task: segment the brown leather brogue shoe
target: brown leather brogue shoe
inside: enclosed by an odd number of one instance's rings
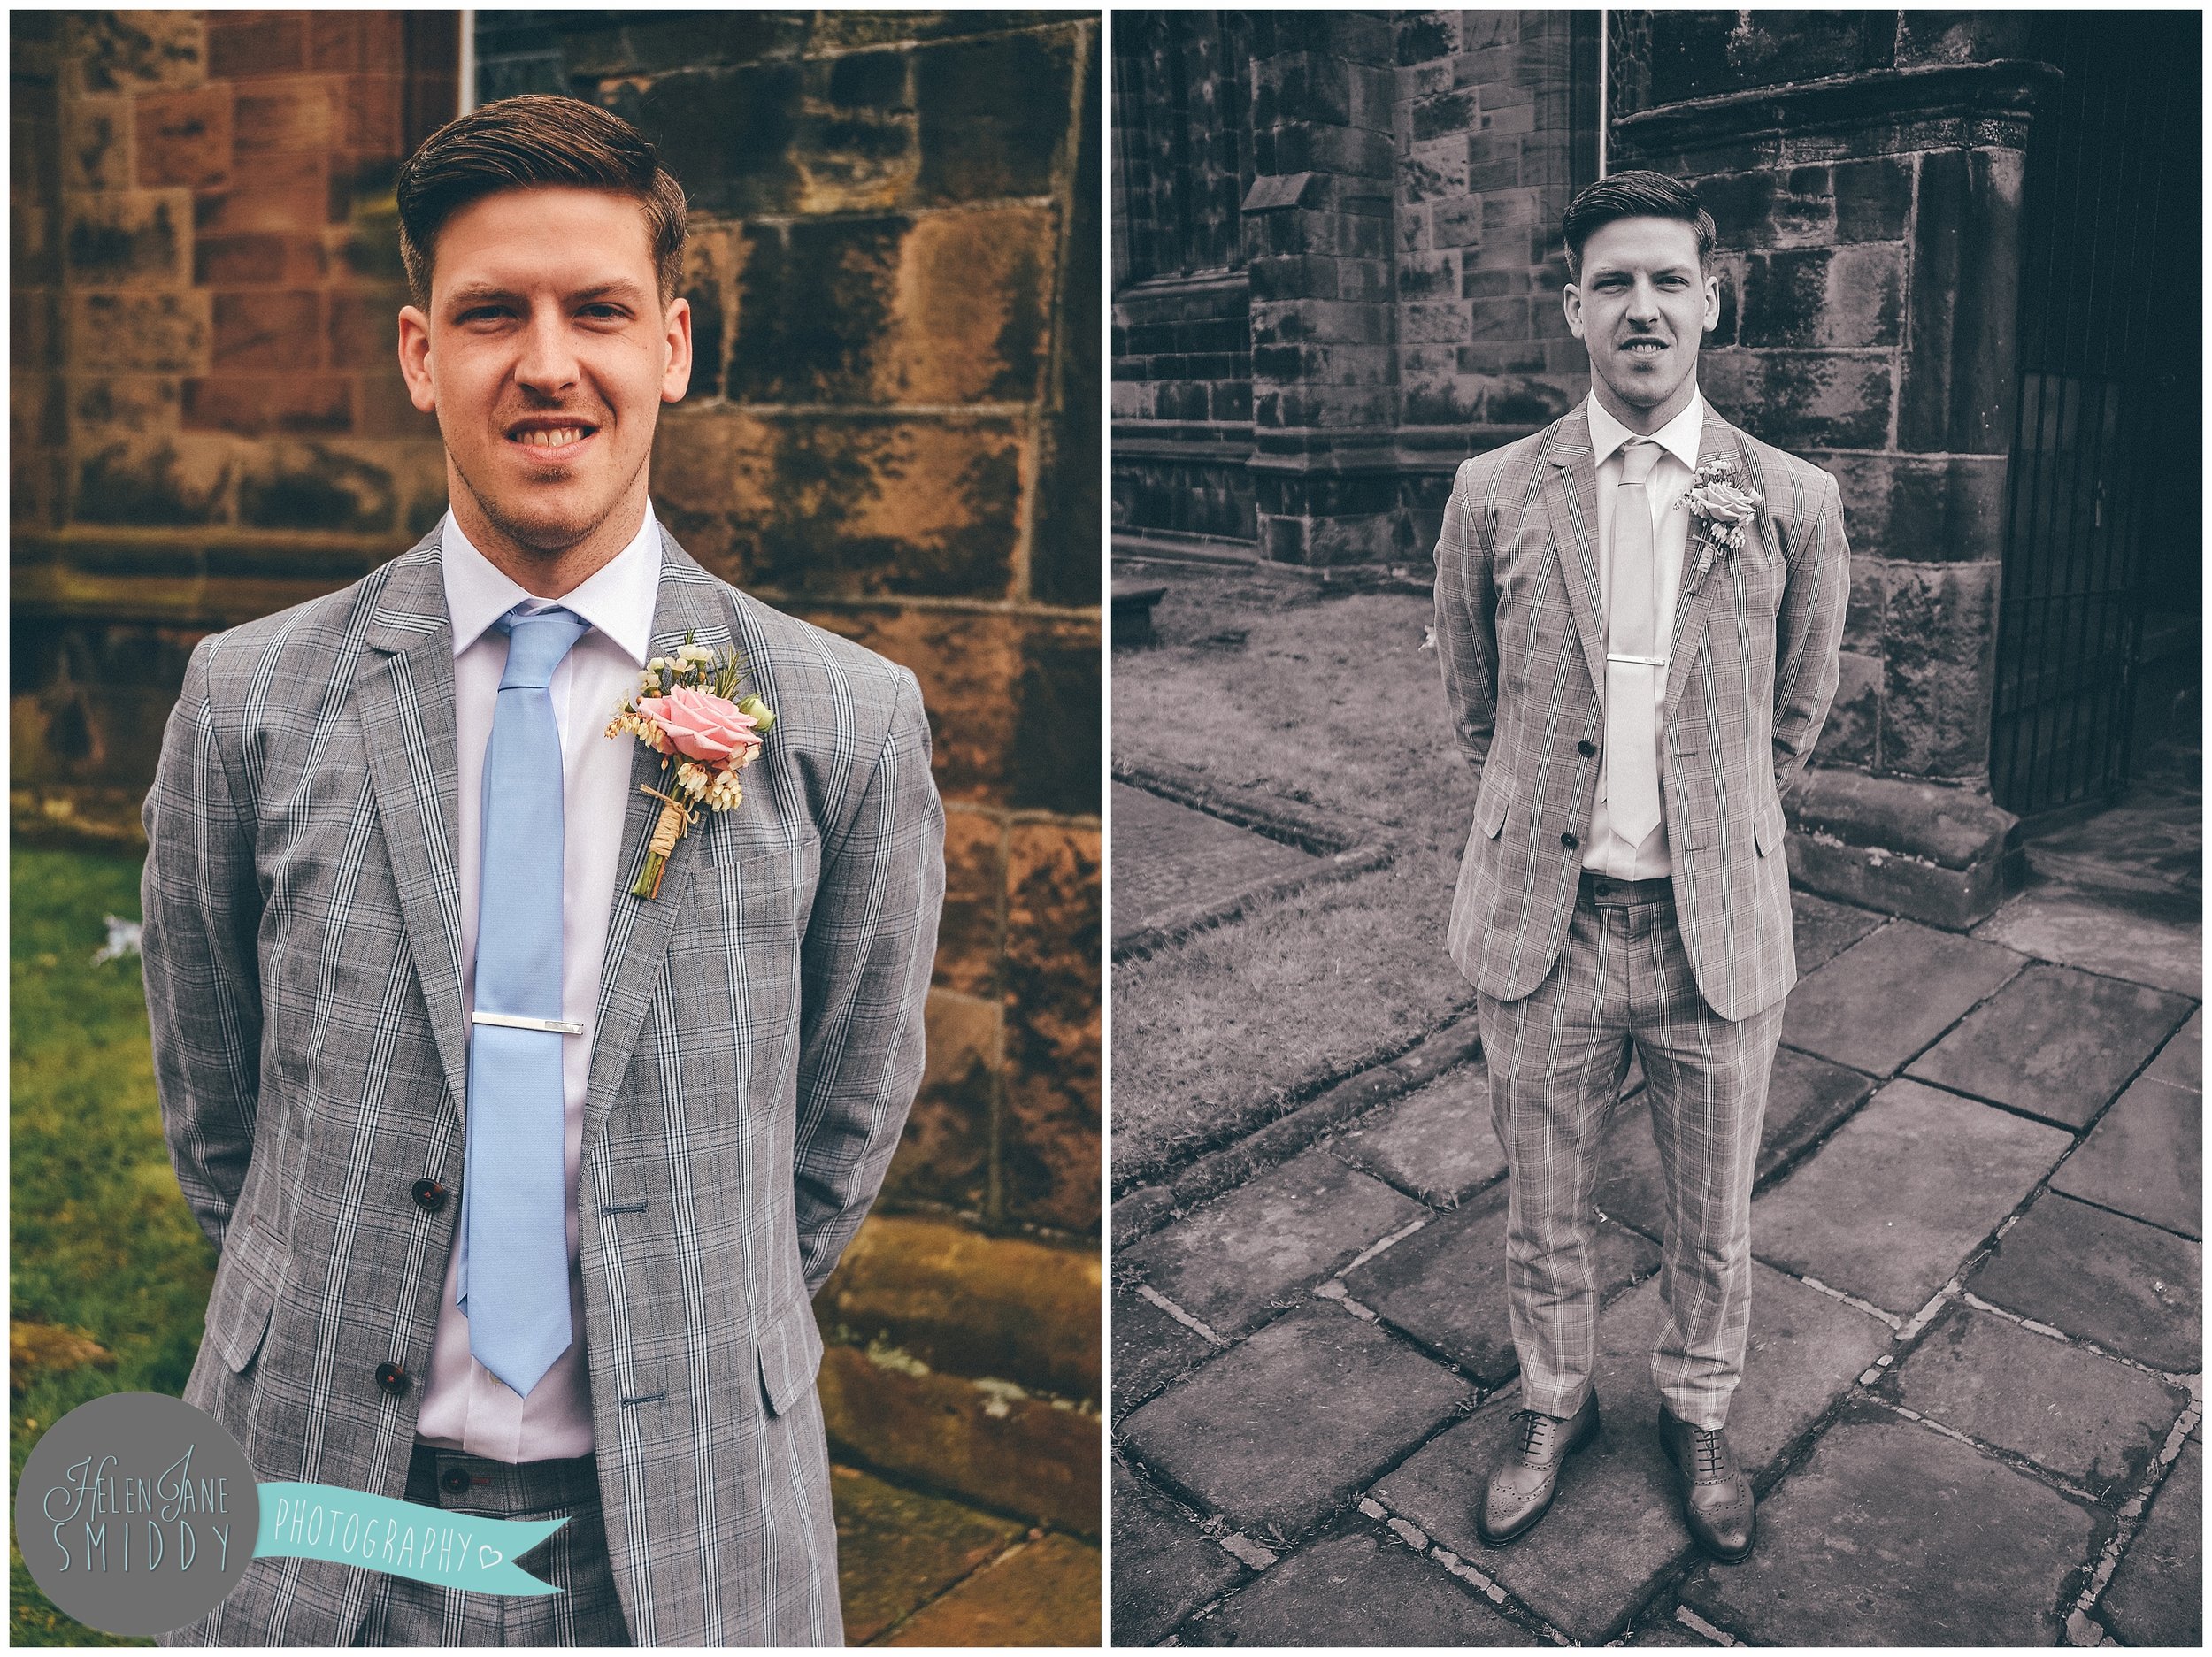
[[[1486,1546],[1502,1546],[1529,1531],[1545,1515],[1552,1502],[1564,1457],[1586,1446],[1598,1434],[1601,1420],[1594,1389],[1571,1417],[1563,1419],[1526,1408],[1512,1414],[1509,1436],[1491,1469],[1476,1516],[1477,1536]]]
[[[1695,1543],[1709,1557],[1732,1564],[1749,1557],[1756,1536],[1755,1499],[1749,1480],[1740,1470],[1724,1429],[1704,1430],[1683,1422],[1663,1401],[1657,1423],[1661,1444],[1679,1478],[1684,1521]]]

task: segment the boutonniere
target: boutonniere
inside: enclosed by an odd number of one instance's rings
[[[1739,549],[1763,495],[1740,479],[1740,469],[1734,460],[1723,455],[1700,461],[1693,484],[1677,503],[1687,507],[1697,521],[1702,551],[1689,588],[1694,595],[1717,558]]]
[[[693,642],[689,633],[672,657],[655,657],[645,666],[638,696],[623,703],[604,733],[612,740],[629,733],[664,758],[657,786],[641,785],[641,791],[665,802],[632,895],[649,900],[657,895],[670,853],[697,815],[697,807],[718,812],[736,808],[743,799],[739,773],[758,756],[776,716],[757,694],[733,701],[733,693],[747,675],[734,650],[721,656]]]

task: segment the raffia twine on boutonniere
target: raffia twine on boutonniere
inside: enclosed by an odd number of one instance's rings
[[[669,855],[702,809],[716,811],[734,809],[743,800],[739,774],[757,756],[776,717],[757,694],[732,699],[747,673],[734,650],[721,655],[695,643],[689,633],[672,657],[653,657],[641,677],[640,694],[620,706],[604,733],[611,739],[630,733],[663,758],[657,786],[641,784],[641,791],[664,802],[632,895],[649,900],[657,896]]]

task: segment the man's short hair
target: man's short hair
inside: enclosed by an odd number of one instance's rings
[[[449,122],[426,139],[403,165],[396,184],[401,251],[414,303],[428,309],[435,239],[451,215],[480,198],[511,189],[551,186],[612,191],[636,200],[644,211],[662,303],[672,299],[681,279],[687,206],[680,185],[660,165],[656,149],[626,120],[593,104],[562,96],[529,94],[497,100]]]
[[[1691,225],[1696,234],[1701,272],[1708,272],[1717,240],[1717,226],[1694,190],[1669,174],[1649,170],[1631,170],[1617,173],[1587,186],[1576,195],[1567,209],[1563,226],[1570,280],[1579,282],[1582,249],[1594,233],[1607,223],[1631,217],[1663,217]]]

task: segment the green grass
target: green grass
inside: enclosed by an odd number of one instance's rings
[[[1473,994],[1444,949],[1450,900],[1472,810],[1476,781],[1452,737],[1435,655],[1421,645],[1432,609],[1427,598],[1395,594],[1331,595],[1282,576],[1143,566],[1131,572],[1170,583],[1154,618],[1159,648],[1115,655],[1112,695],[1116,758],[1141,765],[1150,758],[1202,773],[1225,795],[1294,801],[1361,828],[1360,838],[1397,848],[1391,866],[1338,885],[1319,885],[1114,971],[1113,1165],[1117,1182],[1269,1119],[1284,1092],[1322,1071],[1356,1069],[1473,1004]]]
[[[89,957],[105,940],[104,915],[138,916],[138,858],[17,848],[12,859],[11,1024],[12,1322],[78,1330],[111,1354],[113,1362],[12,1374],[10,1490],[36,1437],[73,1407],[111,1391],[181,1392],[196,1353],[212,1274],[212,1252],[184,1204],[162,1141],[139,963],[134,956],[94,967]],[[144,1645],[91,1631],[64,1615],[37,1589],[11,1544],[11,1633],[12,1645]]]

